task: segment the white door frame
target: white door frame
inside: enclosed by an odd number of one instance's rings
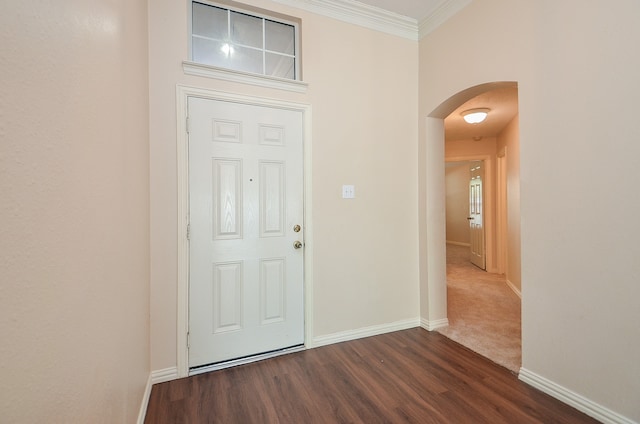
[[[496,168],[496,263],[497,273],[502,274],[506,274],[507,264],[507,239],[508,235],[507,220],[508,215],[507,202],[507,147],[505,146],[497,153]]]
[[[177,85],[176,93],[177,109],[177,186],[178,203],[177,220],[177,335],[177,378],[189,376],[188,350],[189,300],[189,244],[187,238],[187,228],[189,216],[188,151],[187,122],[187,103],[189,97],[193,97],[299,111],[303,114],[304,217],[305,240],[304,259],[304,332],[304,346],[309,348],[313,339],[312,311],[313,241],[311,181],[311,105],[230,93],[181,85]]]

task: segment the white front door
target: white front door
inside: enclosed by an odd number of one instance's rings
[[[472,263],[482,269],[486,269],[484,228],[483,217],[483,187],[484,169],[482,161],[473,161],[470,166],[469,201],[469,217],[468,217],[470,229],[470,257]]]
[[[189,367],[196,367],[300,345],[304,343],[303,235],[303,114],[299,111],[190,97],[188,101],[189,165]]]

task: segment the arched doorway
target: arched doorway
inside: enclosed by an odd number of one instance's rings
[[[473,99],[482,98],[487,99],[487,93],[513,90],[517,91],[517,82],[494,82],[471,87],[452,96],[435,109],[423,120],[421,129],[424,133],[419,147],[420,205],[420,273],[422,326],[430,330],[448,326],[446,261],[445,202],[444,164],[445,160],[445,118],[454,112],[458,116],[461,107],[473,105]],[[517,209],[518,223],[509,217],[509,225],[517,230],[517,249],[513,248],[514,243],[504,237],[507,215],[505,211],[507,204],[492,204],[492,211],[489,219],[495,222],[492,232],[489,236],[487,269],[495,273],[503,272],[504,264],[502,259],[504,250],[517,255],[517,266],[512,267],[517,271],[517,282],[509,285],[518,295],[520,286],[519,271],[519,207]],[[492,166],[501,159],[496,147],[490,155]],[[492,174],[493,180],[500,180],[501,176]],[[491,190],[500,192],[500,187],[492,186]],[[516,137],[518,132],[516,119],[515,129]],[[519,206],[519,190],[517,190],[517,201]],[[472,137],[477,141],[482,137]],[[479,154],[472,151],[471,156]],[[496,108],[496,116],[500,111]]]

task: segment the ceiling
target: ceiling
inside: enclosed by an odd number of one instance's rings
[[[445,119],[445,140],[455,140],[468,139],[476,137],[496,137],[518,113],[518,91],[517,87],[509,87],[492,90],[479,95],[462,104],[448,116]],[[469,124],[465,122],[462,116],[462,112],[475,108],[486,108],[490,109],[487,118],[482,123],[476,124]]]
[[[402,15],[410,17],[418,21],[420,21],[429,16],[437,9],[449,0],[358,0],[362,3],[373,6]]]

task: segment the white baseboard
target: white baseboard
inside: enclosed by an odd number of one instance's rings
[[[506,283],[517,296],[521,299],[522,299],[522,295],[520,290],[510,281],[507,278]]]
[[[178,374],[177,367],[164,368],[166,369],[156,370],[151,372],[151,378],[152,384],[156,384],[178,379]]]
[[[141,404],[137,421],[137,424],[144,424],[144,422],[146,415],[148,405],[151,392],[152,384],[152,379],[150,374],[147,381]]]
[[[153,384],[155,384],[173,380],[178,378],[177,371],[177,367],[172,367],[161,370],[152,371],[149,376],[147,382],[143,396],[139,413],[137,421],[137,424],[144,424],[145,419],[148,405]]]
[[[431,321],[421,317],[420,326],[423,328],[429,331],[433,331],[439,328],[447,327],[449,324],[449,322],[447,318]]]
[[[605,424],[637,424],[636,422],[592,401],[574,392],[528,370],[521,367],[519,374],[519,379],[524,382],[573,407],[591,417]]]
[[[390,323],[366,327],[358,329],[345,331],[317,337],[313,339],[313,343],[311,347],[318,347],[331,344],[367,337],[418,327],[420,324],[420,320],[417,318]]]
[[[447,240],[446,243],[449,244],[455,245],[459,246],[470,247],[470,243],[461,242],[451,241]]]

